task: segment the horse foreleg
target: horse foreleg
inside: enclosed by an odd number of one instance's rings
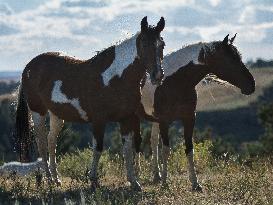
[[[154,177],[153,181],[154,183],[158,183],[160,181],[161,177],[159,168],[158,163],[158,154],[159,136],[159,124],[157,123],[153,123],[152,125],[151,136],[150,143],[151,141],[152,157],[152,168]]]
[[[141,136],[140,125],[140,121],[138,117],[136,115],[135,118],[133,122],[134,137],[133,138],[133,144],[135,148],[135,155],[134,153],[135,165],[136,175],[138,175],[140,171],[141,166],[140,165],[140,149],[142,140]]]
[[[46,132],[45,119],[46,117],[39,114],[40,113],[32,112],[32,119],[34,126],[34,132],[39,154],[42,159],[44,169],[49,183],[52,181],[51,176],[48,165],[47,158],[47,139]]]
[[[127,178],[130,183],[131,183],[132,187],[138,191],[141,191],[141,187],[136,178],[136,175],[134,170],[133,161],[132,143],[132,134],[130,133],[128,134],[126,136],[126,134],[122,136],[124,140],[123,153],[125,161],[127,172]]]
[[[192,189],[195,191],[202,191],[202,188],[198,182],[198,180],[196,174],[194,162],[194,158],[193,154],[194,154],[192,138],[194,125],[195,123],[195,115],[193,115],[193,116],[181,119],[183,120],[184,128],[184,133],[186,149],[185,151],[187,158],[188,163],[189,179],[192,184]]]
[[[141,191],[141,187],[138,181],[135,173],[133,159],[132,140],[134,128],[133,126],[135,122],[131,117],[130,119],[126,119],[122,122],[120,123],[121,133],[123,140],[124,143],[123,148],[123,154],[124,156],[127,173],[127,179],[131,184],[132,188],[136,190],[137,191]]]
[[[90,178],[91,182],[93,188],[96,188],[99,184],[98,185],[97,169],[98,165],[103,149],[103,140],[104,136],[105,124],[100,124],[94,123],[93,126],[93,135],[94,133],[93,140],[93,158],[91,166],[90,174]]]
[[[61,181],[59,180],[58,175],[56,161],[56,149],[57,137],[63,126],[64,122],[64,121],[60,119],[51,112],[49,112],[50,120],[50,130],[48,136],[48,146],[49,156],[50,170],[55,183],[58,185],[61,185]]]
[[[162,181],[163,185],[167,184],[167,169],[169,156],[170,152],[169,141],[168,135],[169,125],[168,123],[161,123],[159,124],[160,134],[162,139],[163,145],[162,152],[163,158],[162,156],[163,164],[162,177]]]

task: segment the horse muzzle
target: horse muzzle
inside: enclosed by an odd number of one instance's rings
[[[159,70],[155,72],[152,72],[151,76],[149,77],[151,77],[151,81],[153,85],[160,85],[163,79],[164,75],[164,73],[162,69]]]
[[[244,89],[241,89],[241,93],[245,95],[250,95],[254,93],[255,91],[255,82],[253,86],[252,84],[251,86]]]

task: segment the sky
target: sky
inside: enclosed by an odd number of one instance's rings
[[[21,71],[30,60],[41,53],[51,51],[62,51],[70,55],[83,59],[91,58],[98,51],[112,45],[118,41],[129,37],[140,30],[140,20],[147,15],[149,24],[156,24],[162,15],[166,18],[166,26],[162,34],[166,44],[165,55],[186,45],[202,41],[205,42],[224,39],[227,34],[233,35],[238,33],[234,43],[242,55],[244,61],[260,57],[266,59],[273,59],[273,0],[149,0],[33,0],[0,0],[0,71]]]

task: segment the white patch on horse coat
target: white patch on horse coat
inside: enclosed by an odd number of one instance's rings
[[[165,183],[167,179],[168,171],[168,161],[170,153],[170,148],[167,146],[163,145],[162,150],[163,157],[162,155],[163,160],[163,164],[162,177],[162,181]]]
[[[186,65],[191,61],[192,61],[196,64],[201,64],[198,60],[199,55],[201,48],[205,48],[205,46],[210,47],[208,48],[214,49],[213,46],[214,41],[210,43],[199,43],[190,45],[164,56],[162,64],[164,71],[164,79],[168,76],[172,75],[174,73],[181,67]],[[142,89],[142,94],[141,101],[144,106],[145,111],[146,113],[151,115],[153,113],[154,97],[154,93],[157,86],[153,85],[150,80],[148,77],[143,88]]]
[[[161,40],[157,39],[155,45],[156,43],[156,61],[157,69],[160,70],[161,68],[161,60],[159,54],[158,56],[159,48],[160,50],[163,43]]]
[[[53,102],[62,104],[67,103],[71,104],[78,112],[80,116],[83,120],[88,121],[87,113],[84,111],[80,105],[80,103],[79,98],[75,98],[69,99],[68,98],[61,90],[62,82],[61,80],[58,80],[54,82],[54,87],[53,87],[51,99]]]
[[[136,182],[136,177],[134,168],[133,163],[133,158],[132,141],[132,134],[130,133],[127,135],[122,136],[125,141],[123,147],[123,153],[125,161],[125,163],[127,171],[127,179],[132,183]]]
[[[154,175],[155,175],[159,178],[160,177],[159,173],[158,158],[158,151],[159,135],[159,124],[157,123],[153,123],[152,126],[150,142],[151,142],[152,154],[152,168]]]
[[[50,124],[50,130],[47,138],[48,140],[48,147],[49,159],[51,175],[52,175],[53,179],[59,181],[57,170],[56,157],[56,151],[57,137],[63,126],[64,122],[62,119],[60,119],[50,111],[49,110]]]
[[[115,58],[110,67],[105,70],[102,74],[103,80],[103,82],[105,86],[109,85],[109,81],[115,76],[116,76],[120,77],[125,69],[131,64],[132,64],[138,55],[137,54],[136,37],[137,39],[138,34],[137,34],[132,37],[131,38],[124,41],[120,44],[115,46]]]
[[[181,67],[186,65],[191,61],[196,64],[202,64],[202,63],[198,61],[200,50],[206,46],[210,48],[212,47],[213,43],[201,43],[200,41],[200,43],[189,45],[183,48],[164,56],[163,62],[163,66],[165,73],[164,79],[165,78],[171,75],[175,72]]]

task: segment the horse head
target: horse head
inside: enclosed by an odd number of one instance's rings
[[[235,39],[236,35],[229,40],[228,37],[229,35],[226,36],[223,41],[218,41],[214,42],[209,45],[207,45],[201,49],[198,60],[206,65],[210,68],[209,72],[215,74],[219,78],[228,82],[237,87],[241,90],[242,94],[248,95],[252,94],[255,90],[255,81],[252,75],[242,61],[240,53],[237,49],[233,44]]]
[[[157,24],[157,26],[149,26],[147,21],[147,17],[144,17],[141,22],[141,31],[137,38],[137,49],[138,55],[140,59],[150,75],[151,81],[154,84],[158,84],[162,81],[164,74],[164,72],[161,64],[163,59],[163,51],[165,44],[160,34],[163,29],[164,29],[165,25],[165,21],[163,17],[162,16],[160,20]]]

